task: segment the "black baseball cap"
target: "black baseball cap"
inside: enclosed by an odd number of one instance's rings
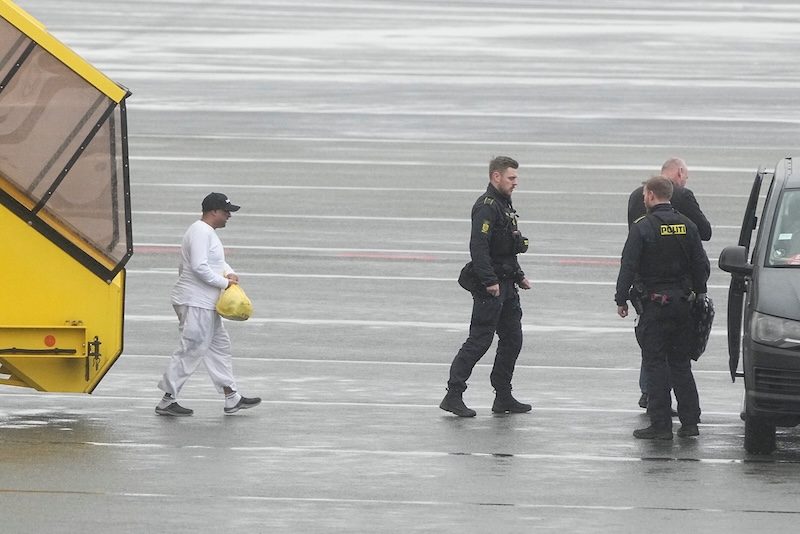
[[[218,209],[233,212],[240,210],[240,206],[231,203],[227,196],[221,193],[212,192],[203,199],[202,204],[202,211],[205,212]]]

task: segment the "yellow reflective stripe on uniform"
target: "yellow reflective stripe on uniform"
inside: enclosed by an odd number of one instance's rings
[[[686,235],[687,232],[685,224],[671,224],[667,225],[663,223],[660,227],[660,235],[664,236],[669,235]]]

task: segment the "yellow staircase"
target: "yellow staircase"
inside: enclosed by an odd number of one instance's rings
[[[0,321],[0,385],[27,387],[42,391],[91,393],[122,352],[125,285],[125,265],[133,253],[125,101],[130,91],[113,82],[47,32],[44,26],[8,0],[0,0],[0,129]]]

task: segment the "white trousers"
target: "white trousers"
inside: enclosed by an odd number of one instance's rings
[[[200,364],[204,363],[214,385],[219,393],[224,393],[224,388],[228,387],[235,391],[238,390],[233,374],[230,337],[223,325],[220,315],[214,310],[175,304],[174,308],[179,319],[180,347],[175,351],[161,380],[158,385],[159,389],[177,398],[182,388],[188,379],[197,369]]]

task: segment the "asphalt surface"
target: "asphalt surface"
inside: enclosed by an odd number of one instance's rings
[[[3,532],[557,532],[792,531],[799,515],[800,430],[779,428],[777,453],[765,458],[745,454],[739,409],[743,385],[729,381],[725,335],[728,275],[715,268],[719,251],[735,241],[755,170],[798,152],[800,77],[794,68],[800,43],[800,6],[778,1],[751,3],[623,1],[557,3],[542,1],[369,2],[28,0],[19,2],[63,41],[134,93],[128,101],[135,252],[128,269],[125,353],[91,397],[0,387],[0,501]],[[624,235],[627,195],[671,156],[681,156],[690,164],[690,185],[712,223],[710,294],[717,304],[717,320],[707,352],[695,367],[703,412],[700,437],[665,443],[637,442],[630,431],[647,423],[636,403],[639,358],[630,320],[619,319],[612,297]],[[471,303],[454,281],[467,258],[469,208],[486,184],[488,160],[503,153],[522,163],[514,202],[533,247],[521,260],[534,288],[523,294],[525,343],[514,381],[517,397],[534,403],[531,415],[491,416],[490,352],[476,369],[464,398],[479,416],[461,420],[438,410],[450,361],[466,336]],[[155,416],[156,384],[177,341],[176,322],[169,301],[182,233],[199,215],[200,199],[214,189],[243,206],[219,234],[257,312],[247,323],[229,323],[241,391],[265,399],[258,408],[225,418],[221,402],[202,369],[190,380],[180,401],[196,414],[181,420]]]

